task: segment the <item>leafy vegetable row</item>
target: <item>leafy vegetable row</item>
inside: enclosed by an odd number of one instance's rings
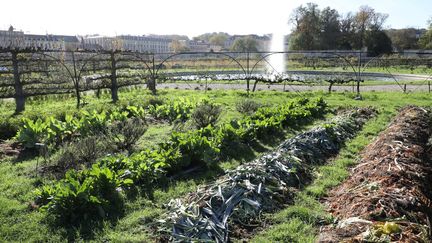
[[[175,172],[193,165],[203,165],[208,166],[217,161],[220,155],[227,151],[233,143],[239,142],[246,143],[268,132],[275,131],[283,126],[295,125],[313,117],[321,116],[326,110],[326,104],[321,98],[316,100],[300,99],[294,100],[282,105],[272,108],[264,107],[259,109],[254,115],[216,127],[208,126],[198,130],[187,132],[173,132],[169,140],[153,150],[148,149],[130,156],[121,155],[108,157],[98,161],[92,168],[81,171],[69,171],[64,179],[51,186],[44,186],[38,190],[36,203],[51,211],[59,218],[69,222],[74,222],[90,216],[99,217],[108,217],[119,210],[113,210],[113,205],[118,205],[121,200],[119,188],[126,188],[132,185],[138,185],[149,191],[155,182],[163,178],[166,174]]]
[[[177,120],[186,121],[191,116],[192,110],[196,107],[198,103],[196,101],[185,98],[180,98],[168,103],[160,105],[150,105],[148,108],[148,112],[156,118],[163,119],[167,120],[171,122]]]
[[[184,98],[180,98],[164,104],[154,105],[150,105],[146,108],[137,106],[129,106],[108,111],[99,112],[95,111],[90,112],[86,111],[81,111],[77,116],[65,115],[64,119],[57,119],[53,117],[49,117],[44,120],[40,119],[34,120],[23,118],[22,122],[23,124],[16,135],[16,139],[26,147],[31,148],[35,147],[36,143],[40,143],[57,146],[66,141],[70,140],[74,137],[85,137],[91,134],[105,133],[106,127],[114,121],[123,121],[132,117],[136,117],[144,119],[147,113],[158,119],[165,119],[171,121],[178,119],[183,121],[188,119],[192,111],[196,106],[198,102]]]

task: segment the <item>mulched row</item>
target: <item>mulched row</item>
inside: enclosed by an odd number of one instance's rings
[[[291,202],[296,191],[310,181],[314,166],[325,164],[326,160],[336,155],[346,140],[352,138],[367,120],[375,115],[375,110],[366,108],[346,112],[321,126],[309,130],[283,142],[276,150],[248,163],[241,165],[234,170],[229,171],[214,182],[200,187],[196,191],[182,198],[171,200],[168,205],[168,211],[159,222],[158,233],[162,235],[160,241],[189,242],[229,242],[234,239],[242,238],[255,228],[261,226],[263,213],[270,213],[278,210]]]
[[[363,151],[362,158],[357,166],[352,169],[351,176],[342,184],[330,192],[329,197],[325,199],[329,211],[337,220],[334,224],[322,227],[319,238],[319,242],[430,242],[430,219],[432,215],[431,201],[432,197],[432,170],[428,140],[431,135],[429,112],[419,107],[405,107],[397,116],[387,129],[372,143]]]

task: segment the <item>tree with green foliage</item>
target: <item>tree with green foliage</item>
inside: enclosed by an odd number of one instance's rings
[[[429,27],[427,32],[419,39],[419,44],[420,48],[425,49],[432,49],[432,18],[427,22],[429,23]]]
[[[233,51],[244,52],[254,52],[258,51],[258,43],[255,39],[250,36],[246,36],[246,37],[237,38],[233,43],[231,47],[232,52]]]
[[[377,38],[380,34],[377,33],[383,30],[383,26],[389,15],[385,14],[376,12],[374,9],[368,6],[361,6],[358,12],[354,16],[354,20],[355,34],[351,37],[353,46],[351,46],[355,49],[361,49],[365,47],[370,46],[373,41],[373,38]],[[375,43],[375,45],[379,45],[379,43]],[[380,39],[384,38],[382,35]],[[385,44],[389,44],[387,41]],[[383,48],[385,49],[389,47]]]
[[[310,50],[319,49],[320,39],[319,41],[320,33],[320,11],[317,4],[313,3],[309,3],[305,6],[302,5],[294,10],[290,21],[294,24],[294,30],[291,37],[290,45],[290,49],[299,50]]]
[[[171,44],[170,42],[170,47],[173,52],[177,53],[182,52],[186,52],[191,50],[186,46],[184,42],[182,42],[179,40],[172,40]]]
[[[385,31],[391,40],[394,48],[399,51],[405,50],[408,49],[416,49],[419,47],[418,45],[417,30],[413,28],[406,28],[404,29],[390,29]]]
[[[341,31],[338,46],[339,49],[348,50],[354,49],[352,48],[353,44],[352,45],[353,40],[352,40],[355,33],[354,19],[354,15],[350,12],[344,16],[340,18],[340,25]]]
[[[317,4],[313,3],[309,3],[305,6],[302,5],[293,11],[290,22],[294,25],[293,32],[290,41],[290,49],[299,50],[317,50],[340,49],[361,49],[368,47],[372,55],[378,55],[382,53],[386,53],[392,50],[391,40],[383,30],[383,26],[388,16],[387,14],[378,13],[372,8],[368,6],[362,6],[357,13],[353,14],[349,13],[342,18],[337,11],[328,7],[320,10]]]
[[[327,7],[321,11],[320,16],[320,47],[323,49],[337,49],[340,41],[341,35],[341,27],[340,16],[337,10]]]
[[[377,55],[391,53],[393,49],[392,46],[392,42],[391,40],[383,30],[376,30],[378,29],[369,31],[366,37],[366,46],[368,51],[368,55],[371,56],[379,56]]]
[[[211,36],[209,39],[209,43],[211,43],[211,44],[223,47],[225,45],[225,41],[228,39],[229,35],[221,32]]]

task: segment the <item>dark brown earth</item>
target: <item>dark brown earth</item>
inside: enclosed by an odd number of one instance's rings
[[[10,143],[2,141],[0,141],[0,158],[2,158],[8,156],[18,156],[20,153],[22,149],[18,144],[14,143]]]

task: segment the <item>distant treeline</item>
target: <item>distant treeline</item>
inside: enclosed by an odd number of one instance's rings
[[[367,49],[370,55],[376,55],[407,49],[432,49],[432,27],[430,22],[429,30],[422,29],[420,30],[412,28],[384,30],[383,26],[388,18],[387,14],[377,12],[372,8],[368,6],[363,6],[355,13],[350,12],[342,16],[337,10],[327,7],[321,10],[315,2],[300,6],[293,11],[291,15],[290,22],[293,26],[293,31],[289,39],[290,49],[295,50],[354,50]]]

